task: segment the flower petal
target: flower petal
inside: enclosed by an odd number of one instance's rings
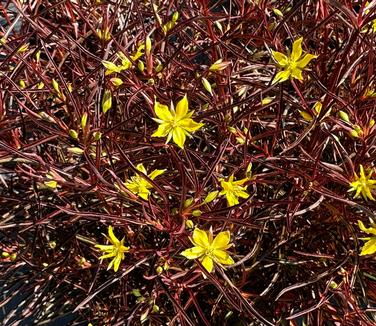
[[[291,73],[291,77],[297,79],[301,81],[303,81],[302,70],[298,68],[293,68],[295,69],[292,69]]]
[[[226,193],[226,197],[228,204],[229,207],[239,204],[239,202],[235,195],[232,193]]]
[[[274,78],[272,84],[274,84],[278,82],[283,82],[289,79],[290,75],[290,71],[288,70],[285,70],[278,72],[276,76]]]
[[[286,55],[280,52],[272,50],[272,56],[275,61],[281,66],[283,67],[287,65],[288,63],[288,59]]]
[[[176,119],[179,120],[185,117],[188,111],[188,105],[189,107],[188,101],[186,93],[185,96],[177,103],[176,108]]]
[[[234,264],[234,260],[232,258],[226,251],[220,250],[214,250],[213,252],[214,260],[219,263],[225,265],[230,265]]]
[[[361,164],[359,165],[360,171],[360,178],[366,178],[366,177],[363,165]]]
[[[112,267],[114,263],[115,259],[111,260],[111,261],[108,266],[107,269],[108,270],[110,270]]]
[[[210,273],[212,272],[213,268],[213,261],[211,257],[207,256],[205,256],[201,262],[201,263],[206,270]]]
[[[204,231],[198,228],[194,228],[196,229],[193,232],[193,233],[191,241],[195,246],[206,248],[209,246],[209,241],[207,232]]]
[[[115,252],[111,252],[111,253],[100,256],[99,259],[103,259],[115,257],[116,255],[116,253]]]
[[[144,189],[141,190],[141,188],[139,192],[138,191],[138,196],[145,200],[149,200],[148,199],[150,192],[147,188],[146,190]]]
[[[169,133],[171,130],[170,124],[168,123],[163,123],[159,125],[157,130],[150,136],[152,137],[166,137]]]
[[[147,171],[142,163],[141,163],[137,165],[136,168],[138,171],[142,172],[142,173],[147,175]]]
[[[164,121],[172,121],[173,119],[173,117],[167,105],[162,104],[157,101],[155,101],[154,108],[154,110],[158,118]]]
[[[359,227],[362,231],[367,233],[376,235],[376,228],[374,227],[366,228],[362,221],[358,220],[358,225]]]
[[[121,261],[121,256],[119,255],[118,254],[114,260],[114,271],[117,272],[119,268]]]
[[[97,248],[102,251],[112,251],[114,247],[113,245],[101,245],[97,244],[96,246],[95,244],[95,248]]]
[[[375,238],[371,238],[370,240],[366,242],[362,248],[360,255],[367,255],[372,254],[376,252],[376,236]]]
[[[246,199],[250,196],[248,193],[242,190],[236,192],[236,196]]]
[[[155,169],[157,170],[152,171],[149,176],[149,178],[153,180],[160,175],[161,175],[167,170],[163,169],[165,170],[161,170]]]
[[[219,233],[218,233],[216,237],[215,237],[211,246],[214,249],[227,249],[230,241],[230,238],[231,236],[229,231],[223,231]]]
[[[204,254],[205,250],[203,247],[200,247],[197,246],[190,248],[183,251],[181,254],[182,255],[188,259],[195,259],[200,257]]]
[[[305,55],[302,59],[297,62],[297,67],[301,69],[305,68],[309,63],[311,60],[317,58],[317,56],[312,54],[309,54],[309,53]]]
[[[238,180],[233,182],[233,185],[237,185],[241,186],[242,185],[246,182],[250,180],[248,178],[244,178],[240,180]]]
[[[185,119],[180,120],[178,124],[179,126],[180,127],[191,133],[196,131],[201,128],[204,124],[195,122],[193,119],[189,118],[185,118]]]
[[[183,129],[179,127],[175,127],[172,134],[173,135],[173,139],[174,143],[176,143],[179,147],[183,149],[184,148],[184,144],[186,140],[186,135]]]
[[[111,241],[114,245],[118,245],[120,242],[116,237],[113,232],[113,229],[111,225],[110,227],[109,225],[108,230],[109,237]]]
[[[303,37],[298,38],[300,39],[295,40],[293,44],[291,56],[291,60],[297,62],[302,55],[302,45]]]

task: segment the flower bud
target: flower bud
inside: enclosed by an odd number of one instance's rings
[[[200,217],[202,214],[201,210],[195,210],[192,212],[192,216],[196,217]]]
[[[194,224],[192,220],[186,220],[185,225],[187,229],[191,229],[194,228]]]
[[[222,62],[222,59],[220,59],[218,60],[212,64],[209,68],[209,70],[215,72],[223,70],[231,63],[229,62]]]
[[[102,110],[104,114],[111,108],[112,104],[112,95],[110,90],[106,90],[104,93],[102,100]]]
[[[312,115],[305,111],[299,111],[300,115],[304,118],[303,119],[309,122],[312,121],[313,118]]]
[[[348,123],[350,123],[349,115],[345,112],[343,111],[339,111],[339,117],[344,121]]]
[[[70,137],[77,140],[78,139],[78,135],[77,131],[76,131],[72,129],[70,129],[69,132]]]
[[[177,11],[173,13],[172,18],[172,22],[175,23],[176,23],[176,22],[179,18],[179,11],[178,13]]]
[[[145,42],[145,51],[147,55],[150,55],[152,46],[152,42],[151,41],[150,36],[147,36]]]
[[[207,79],[203,77],[202,79],[202,83],[205,89],[212,95],[212,88],[210,83]]]
[[[218,195],[219,191],[212,191],[214,192],[209,192],[205,199],[204,198],[204,203],[206,204],[212,202]]]
[[[84,150],[80,148],[76,147],[72,147],[67,149],[69,153],[75,154],[78,155],[82,155],[84,152]]]
[[[82,116],[81,121],[81,128],[84,129],[86,127],[87,123],[88,115],[86,111]]]
[[[111,78],[110,80],[112,84],[116,87],[118,87],[122,85],[123,83],[123,81],[119,78],[113,77],[115,78]]]

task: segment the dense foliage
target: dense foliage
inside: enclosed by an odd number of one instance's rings
[[[0,38],[0,204],[2,321],[5,326],[21,319],[25,325],[48,321],[100,325],[299,325],[373,325],[376,321],[376,260],[375,215],[376,107],[376,2],[341,0],[260,1],[226,0],[112,0],[28,0],[1,1],[0,12],[3,17]]]

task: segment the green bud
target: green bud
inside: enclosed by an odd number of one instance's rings
[[[46,181],[45,180],[44,185],[48,187],[48,188],[55,189],[57,188],[57,181],[53,180],[49,180],[51,181]]]
[[[192,216],[196,217],[200,217],[202,214],[201,210],[195,210],[192,212]]]
[[[163,65],[162,64],[158,64],[155,69],[157,73],[162,71],[163,69]]]
[[[139,60],[137,65],[139,70],[142,72],[144,71],[145,67],[145,66],[143,62],[144,61]]]
[[[77,140],[78,139],[78,135],[77,131],[76,131],[72,129],[70,129],[69,132],[70,137]]]
[[[133,288],[132,293],[135,297],[141,297],[141,294],[139,289],[134,289]]]
[[[160,309],[159,306],[158,306],[154,304],[152,309],[152,313],[159,313]]]
[[[315,110],[317,116],[321,111],[322,107],[322,103],[319,101],[315,103],[313,107],[314,111]]]
[[[351,129],[350,135],[355,138],[358,138],[359,136],[358,132],[357,131],[353,129],[352,131]]]
[[[354,130],[356,130],[356,131],[360,136],[363,132],[360,126],[358,125],[354,125]]]
[[[262,98],[261,104],[264,105],[270,104],[274,99],[276,97],[267,97],[263,99]]]
[[[208,194],[204,200],[205,205],[206,204],[212,202],[218,195],[219,191],[215,191],[208,193]]]
[[[93,137],[94,141],[97,141],[101,139],[102,133],[98,131],[96,131],[95,133],[94,131]]]
[[[309,122],[310,121],[313,119],[312,115],[305,111],[299,111],[299,112],[303,119]]]
[[[179,11],[178,13],[177,11],[173,13],[172,18],[172,22],[175,23],[176,23],[176,22],[179,18]]]
[[[72,147],[67,149],[69,153],[75,154],[78,155],[82,155],[84,152],[84,150],[80,148],[76,147]]]
[[[151,41],[150,36],[147,36],[145,42],[145,51],[147,55],[150,55],[151,50],[152,46],[152,42]]]
[[[10,258],[12,261],[16,260],[17,256],[17,254],[16,253],[12,253],[10,256]]]
[[[283,17],[283,13],[278,9],[276,8],[274,8],[272,9],[275,15],[281,17]]]
[[[112,84],[116,87],[118,87],[122,85],[123,83],[123,82],[120,78],[114,77],[115,78],[111,78],[110,80]]]
[[[105,90],[102,100],[102,109],[103,113],[105,113],[111,108],[112,104],[112,95],[110,90]]]
[[[87,124],[88,114],[86,112],[82,115],[81,122],[81,128],[83,129],[85,128]]]
[[[212,95],[212,88],[210,83],[207,79],[203,77],[202,79],[202,83],[205,89]]]
[[[186,220],[185,225],[187,229],[192,229],[194,226],[194,224],[192,220]]]
[[[344,121],[348,123],[350,123],[349,115],[345,112],[343,111],[339,111],[339,117]]]
[[[189,198],[185,200],[184,204],[184,208],[185,208],[189,207],[192,203],[193,202],[193,198]]]
[[[330,288],[334,290],[334,289],[338,288],[338,284],[336,282],[332,281],[331,282],[329,285]]]

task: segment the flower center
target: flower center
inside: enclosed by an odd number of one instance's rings
[[[292,71],[293,70],[297,68],[297,62],[293,60],[290,59],[289,62],[289,67]]]
[[[207,247],[205,251],[205,255],[208,256],[212,256],[213,254],[214,249],[210,247]]]

